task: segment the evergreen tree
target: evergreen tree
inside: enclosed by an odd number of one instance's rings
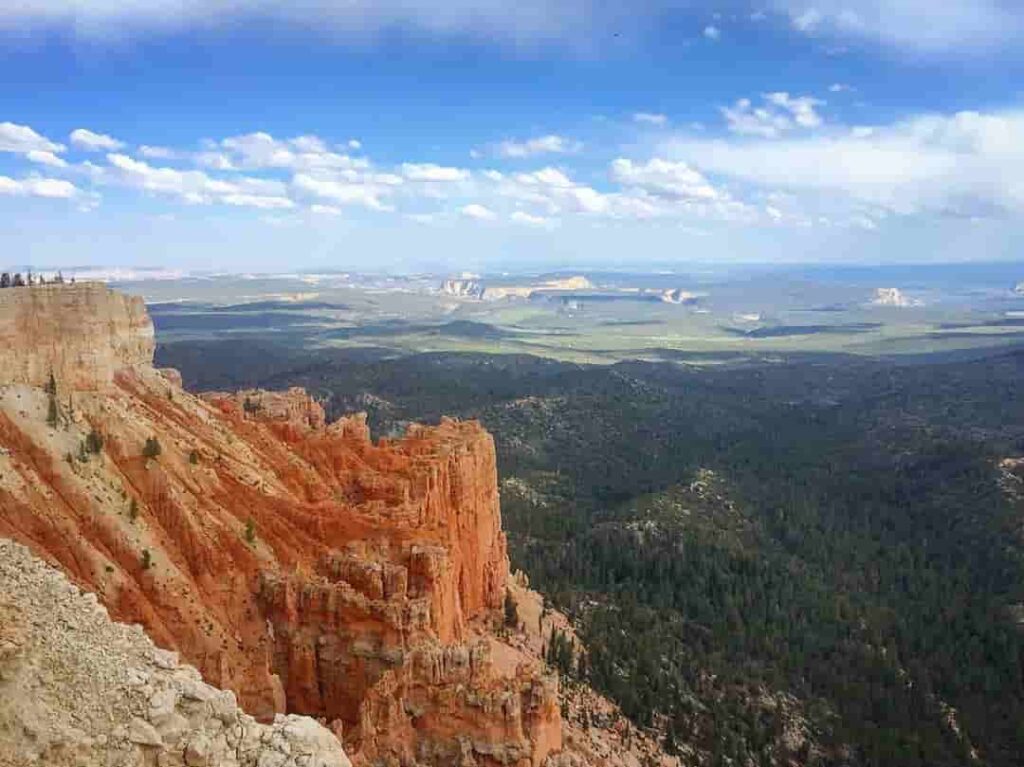
[[[0,276],[0,288],[7,288],[11,287],[12,283],[11,275],[7,272],[3,272]]]
[[[507,590],[504,605],[504,622],[506,627],[512,629],[518,628],[519,623],[519,619],[517,607],[510,590]]]
[[[162,450],[159,442],[156,437],[151,437],[146,440],[142,453],[143,456],[148,459],[155,459],[161,454]]]
[[[244,535],[245,539],[249,544],[253,544],[256,539],[256,528],[254,518],[249,517],[246,522]]]

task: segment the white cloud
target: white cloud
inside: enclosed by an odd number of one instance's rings
[[[251,207],[259,209],[290,209],[295,207],[295,203],[290,199],[286,197],[276,196],[262,196],[249,194],[235,193],[227,194],[220,198],[220,201],[228,205],[246,207]]]
[[[171,160],[180,158],[180,153],[166,147],[159,146],[141,145],[136,152],[141,156],[148,159]]]
[[[802,32],[809,32],[815,29],[821,24],[824,19],[823,15],[816,7],[809,7],[800,11],[791,11],[791,18],[793,26],[798,30]]]
[[[233,171],[238,170],[228,155],[217,151],[196,152],[190,159],[197,165],[211,170],[222,171]]]
[[[790,113],[798,126],[806,128],[812,128],[819,127],[823,122],[815,107],[823,105],[823,101],[810,97],[794,97],[786,92],[773,92],[765,95],[766,100],[771,104]]]
[[[24,154],[34,151],[56,153],[64,151],[64,146],[53,142],[36,132],[30,127],[4,121],[0,126],[0,152],[6,152]]]
[[[732,107],[723,107],[721,111],[726,120],[729,130],[734,133],[765,138],[775,138],[796,128],[810,129],[820,127],[824,121],[816,109],[825,102],[808,96],[795,97],[786,92],[764,93],[762,105],[756,106],[748,99],[739,99]]]
[[[717,41],[721,39],[721,32],[719,28],[713,25],[709,25],[704,28],[702,35],[708,40]]]
[[[384,203],[381,198],[385,192],[382,186],[334,178],[320,178],[307,174],[296,174],[292,182],[293,187],[302,194],[319,198],[343,205],[358,205],[372,210],[381,211],[392,210],[391,206]]]
[[[70,135],[71,144],[86,151],[103,151],[112,152],[120,150],[125,146],[124,143],[108,135],[96,133],[84,128],[80,128],[73,131]]]
[[[34,163],[57,168],[65,168],[69,165],[67,162],[52,152],[37,150],[30,150],[25,156],[27,160]]]
[[[0,26],[24,32],[39,28],[65,30],[79,36],[104,39],[140,34],[160,34],[188,29],[231,29],[252,19],[300,26],[322,34],[369,40],[390,29],[405,28],[442,36],[465,36],[512,45],[537,43],[592,47],[610,33],[633,33],[654,27],[664,14],[680,8],[679,0],[647,0],[638,4],[599,3],[594,0],[315,0],[296,3],[286,0],[22,0],[0,4]],[[935,0],[738,0],[733,5],[757,21],[765,8],[787,15],[797,30],[805,33],[876,41],[900,50],[935,52],[985,48],[1019,41],[1024,31],[1018,0],[942,0],[939,6]]]
[[[497,215],[489,208],[477,203],[474,203],[466,205],[460,209],[460,213],[465,217],[476,220],[489,221],[496,219]]]
[[[359,140],[355,139],[350,139],[347,143],[347,147],[352,150],[359,150],[362,148],[362,144]]]
[[[518,205],[526,204],[540,211],[547,216],[575,214],[588,216],[630,218],[646,218],[658,214],[657,206],[636,197],[614,192],[604,192],[587,185],[576,182],[562,169],[547,167],[536,171],[520,173],[509,176],[496,175],[493,194],[513,201]]]
[[[17,196],[28,196],[65,199],[73,197],[80,192],[72,183],[65,180],[33,177],[19,180],[4,176],[0,176],[0,195]]]
[[[298,4],[287,0],[66,0],[21,0],[0,5],[0,29],[6,26],[25,30],[36,27],[65,29],[86,38],[119,38],[127,34],[172,32],[192,28],[230,28],[254,19],[294,25],[345,38],[371,38],[388,29],[409,28],[445,36],[472,36],[504,43],[577,41],[600,29],[620,29],[631,17],[618,8],[607,8],[590,0],[515,0],[307,0]]]
[[[442,166],[434,164],[420,164],[404,163],[401,167],[403,176],[410,181],[419,182],[451,182],[467,180],[470,176],[469,171],[459,168]]]
[[[836,93],[853,92],[855,89],[851,86],[847,84],[841,83],[834,83],[829,86],[828,90],[832,93]]]
[[[329,205],[319,204],[314,204],[309,207],[311,212],[319,215],[338,216],[342,214],[342,210],[338,207]]]
[[[963,112],[951,115],[925,115],[869,130],[849,131],[775,141],[695,141],[687,137],[665,144],[663,151],[702,170],[766,188],[784,189],[879,207],[892,213],[967,216],[1012,216],[1024,214],[1024,112],[993,113]]]
[[[93,179],[100,183],[114,183],[153,193],[172,196],[190,204],[211,204],[215,203],[264,209],[277,209],[294,207],[287,197],[285,185],[275,180],[244,177],[238,177],[228,181],[214,178],[200,171],[185,171],[164,167],[156,167],[122,154],[107,154],[109,168],[93,166]]]
[[[613,161],[611,165],[611,175],[614,181],[628,187],[639,189],[653,196],[677,200],[715,201],[727,197],[723,193],[715,189],[703,175],[685,162],[674,162],[656,158],[650,160],[643,164],[637,164],[630,160],[621,158]]]
[[[659,126],[664,126],[668,123],[668,119],[666,115],[657,113],[638,112],[633,114],[633,120],[638,123]]]
[[[1019,38],[1024,30],[1019,4],[1013,0],[942,0],[940,5],[931,0],[770,0],[774,8],[788,15],[797,30],[804,33],[870,39],[905,50],[910,48],[926,52],[978,49],[1002,45]]]
[[[301,136],[286,140],[279,140],[263,131],[226,138],[219,143],[219,151],[212,150],[199,156],[214,166],[231,167],[249,170],[282,169],[307,172],[321,170],[358,169],[368,167],[367,161],[331,151],[323,140],[315,136]]]
[[[789,117],[764,107],[755,108],[749,99],[744,98],[737,101],[730,107],[722,107],[721,111],[727,122],[729,130],[738,134],[774,138],[792,127],[792,122]]]
[[[570,179],[562,170],[551,167],[547,167],[536,171],[516,174],[515,178],[517,182],[527,185],[539,185],[563,188],[570,188],[576,186],[575,182]]]
[[[502,157],[513,159],[521,159],[543,154],[564,154],[578,151],[582,147],[579,143],[558,135],[551,134],[523,141],[505,141],[498,145],[497,154]]]
[[[516,223],[531,227],[542,228],[549,228],[554,225],[554,221],[546,217],[533,215],[522,211],[515,211],[510,215],[510,220]]]

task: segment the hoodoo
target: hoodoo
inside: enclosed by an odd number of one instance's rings
[[[101,600],[116,621],[142,624],[153,641],[198,668],[208,683],[234,691],[246,710],[266,720],[281,712],[314,715],[339,735],[354,764],[538,766],[563,743],[556,676],[528,649],[499,639],[496,629],[507,590],[509,568],[499,509],[493,439],[477,422],[445,421],[437,426],[413,426],[402,439],[372,441],[363,415],[327,424],[321,407],[301,390],[194,396],[182,389],[177,374],[152,368],[153,328],[141,302],[97,285],[53,285],[0,292],[0,536],[21,542]]]

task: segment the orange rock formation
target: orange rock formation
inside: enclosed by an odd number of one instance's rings
[[[0,535],[23,542],[101,598],[116,620],[142,623],[158,645],[179,651],[212,684],[233,689],[249,711],[265,717],[282,710],[319,717],[339,734],[355,764],[537,766],[562,746],[557,680],[530,650],[499,640],[494,630],[507,589],[508,563],[500,519],[493,440],[476,422],[444,421],[437,427],[413,426],[402,440],[372,442],[363,415],[326,424],[323,410],[301,390],[193,396],[182,390],[176,373],[152,369],[153,329],[141,303],[95,285],[65,285],[0,291]]]

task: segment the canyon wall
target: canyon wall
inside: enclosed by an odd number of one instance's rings
[[[100,284],[89,283],[78,285],[53,285],[5,289],[0,298],[0,382],[19,383],[40,387],[45,386],[52,375],[72,389],[93,389],[110,386],[117,370],[151,364],[154,350],[154,331],[141,298],[117,293]]]
[[[152,369],[153,330],[142,303],[93,284],[0,290],[0,536],[22,542],[100,599],[116,620],[141,623],[158,646],[177,651],[211,683],[234,691],[248,711],[266,719],[284,711],[317,717],[341,737],[354,764],[536,767],[562,747],[557,680],[535,653],[500,639],[501,608],[508,589],[508,563],[499,510],[493,440],[478,423],[447,420],[436,426],[413,426],[402,439],[372,441],[363,415],[327,424],[321,407],[301,390],[194,396],[182,390],[176,373]]]

